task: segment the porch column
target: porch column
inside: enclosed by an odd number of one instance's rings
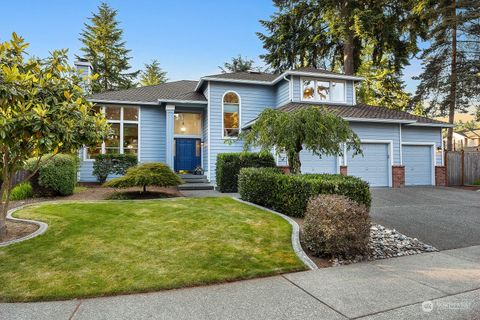
[[[174,149],[173,151],[174,145],[174,117],[175,105],[166,105],[165,109],[166,111],[166,163],[173,171],[174,169]]]

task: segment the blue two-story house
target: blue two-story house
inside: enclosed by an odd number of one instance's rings
[[[151,162],[164,162],[177,172],[186,172],[202,167],[209,182],[215,183],[216,160],[218,153],[242,151],[242,141],[237,139],[239,132],[247,128],[265,108],[277,108],[287,113],[311,105],[323,105],[349,122],[351,126],[361,139],[363,156],[353,156],[347,152],[343,157],[317,157],[306,151],[301,153],[302,173],[340,173],[361,177],[374,186],[431,185],[442,183],[443,179],[437,176],[444,175],[443,158],[442,129],[450,125],[438,121],[380,107],[356,104],[355,87],[363,78],[310,68],[301,68],[278,74],[254,72],[229,73],[206,76],[197,81],[184,80],[151,86],[94,94],[90,98],[105,115],[111,124],[115,134],[96,148],[85,148],[81,153],[80,181],[95,181],[92,171],[94,155],[101,153],[129,153],[136,154],[140,163]],[[286,165],[285,157],[278,156],[278,165]]]

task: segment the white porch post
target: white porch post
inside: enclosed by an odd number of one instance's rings
[[[173,151],[174,145],[174,117],[175,105],[166,105],[165,109],[166,111],[166,163],[173,171],[174,167],[174,149]]]

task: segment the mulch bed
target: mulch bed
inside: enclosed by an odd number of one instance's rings
[[[7,232],[6,235],[0,236],[0,243],[12,240],[21,238],[30,234],[34,232],[38,229],[38,225],[24,222],[13,221],[11,220],[7,220],[6,223],[7,228]]]

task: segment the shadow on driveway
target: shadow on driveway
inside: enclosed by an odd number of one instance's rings
[[[418,187],[396,188],[372,188],[373,201],[371,211],[372,220],[376,223],[395,229],[408,236],[417,238],[426,243],[434,246],[438,249],[442,250],[466,247],[480,244],[480,192],[451,188]]]

